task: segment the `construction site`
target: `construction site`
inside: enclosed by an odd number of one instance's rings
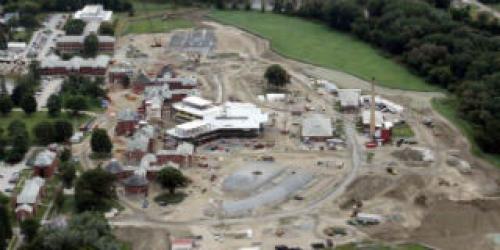
[[[197,99],[193,99],[201,113],[179,108],[160,109],[157,119],[145,119],[153,127],[154,153],[159,160],[161,150],[171,150],[168,140],[186,141],[194,144],[189,164],[181,163],[179,169],[190,179],[190,184],[181,190],[186,196],[182,202],[165,206],[152,200],[163,192],[157,184],[151,183],[146,196],[129,195],[122,189],[117,190],[124,210],[109,218],[119,238],[132,242],[134,249],[153,249],[146,242],[163,242],[189,238],[200,249],[270,249],[282,245],[307,249],[317,246],[339,245],[351,242],[374,241],[419,243],[437,249],[497,249],[500,236],[499,200],[487,198],[498,192],[498,173],[470,155],[468,142],[455,127],[432,110],[430,103],[439,93],[412,92],[382,88],[376,85],[376,78],[366,81],[344,73],[310,65],[284,58],[271,50],[268,41],[236,28],[204,20],[193,29],[177,30],[167,33],[128,35],[117,38],[112,66],[124,65],[152,80],[167,64],[178,76],[195,76]],[[125,108],[138,109],[145,99],[142,93],[111,85],[108,128],[112,129],[117,124],[117,114]],[[290,74],[290,84],[281,91],[270,90],[263,76],[266,68],[274,64],[280,64]],[[127,152],[130,138],[114,135],[115,152],[113,156],[127,168],[135,166]],[[241,123],[234,121],[218,124],[210,112],[220,112],[228,119],[241,119],[248,112],[248,118],[241,124],[257,123],[254,127],[243,127],[257,131],[246,138],[239,136]],[[206,133],[210,135],[199,141],[188,140],[179,134],[182,129],[192,133]],[[179,110],[193,114],[185,124],[175,119]],[[154,116],[154,102],[151,98],[151,106],[146,106],[145,115]],[[259,119],[253,117],[255,112],[259,112]]]

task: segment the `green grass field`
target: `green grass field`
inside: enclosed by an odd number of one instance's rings
[[[163,20],[161,14],[167,10],[173,10],[171,4],[167,3],[157,3],[134,0],[132,2],[135,12],[134,16],[128,16],[128,13],[120,13],[115,15],[116,21],[116,34],[118,35],[135,34],[168,32],[175,29],[184,28],[189,28],[194,25],[192,21],[178,18]]]
[[[37,112],[29,116],[27,116],[24,112],[18,111],[13,111],[7,116],[0,116],[0,128],[6,130],[10,123],[14,120],[18,119],[24,122],[30,134],[31,139],[33,139],[32,132],[33,127],[40,122],[45,121],[67,120],[71,121],[74,125],[76,131],[81,124],[91,119],[91,117],[84,115],[74,117],[69,115],[65,113],[60,114],[58,117],[51,117],[45,112]]]
[[[129,20],[124,29],[122,34],[128,34],[135,33],[133,34],[152,33],[157,33],[170,32],[171,30],[183,28],[189,28],[193,26],[193,23],[188,20],[180,19],[167,20],[163,20],[159,17],[155,17],[150,20],[149,19],[135,20]]]
[[[271,41],[273,49],[279,53],[294,59],[349,73],[365,79],[375,78],[380,85],[391,88],[421,91],[435,91],[439,89],[426,83],[422,79],[411,73],[403,66],[390,59],[383,56],[378,50],[348,34],[336,31],[318,23],[299,18],[269,13],[238,11],[214,11],[209,15],[217,21],[239,27],[266,38]]]
[[[432,99],[432,105],[434,109],[447,119],[456,125],[467,138],[471,145],[471,150],[473,154],[484,159],[498,167],[500,167],[500,155],[496,155],[484,153],[475,142],[473,136],[474,126],[470,123],[460,117],[457,111],[458,110],[457,105],[458,105],[456,100],[450,98],[446,99]]]

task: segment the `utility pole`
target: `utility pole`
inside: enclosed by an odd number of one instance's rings
[[[371,92],[370,111],[370,131],[369,135],[371,140],[373,140],[375,136],[376,125],[375,108],[375,78],[372,78],[371,87]]]

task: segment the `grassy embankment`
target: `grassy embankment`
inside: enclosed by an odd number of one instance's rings
[[[349,34],[333,30],[325,25],[299,18],[276,14],[245,11],[213,11],[210,16],[218,21],[239,27],[261,36],[270,40],[273,48],[276,52],[291,58],[329,68],[340,70],[364,79],[375,77],[377,82],[384,87],[399,89],[421,91],[435,91],[439,89],[429,84],[417,76],[412,74],[403,66],[384,56],[377,50]]]
[[[177,17],[166,19],[163,14],[166,10],[173,9],[169,3],[153,3],[149,2],[133,1],[134,9],[135,11],[134,16],[129,16],[128,13],[120,13],[116,15],[116,34],[119,35],[133,34],[152,33],[157,33],[168,32],[175,29],[184,28],[189,28],[193,26],[193,22],[183,18],[175,18]]]
[[[500,167],[500,155],[489,154],[482,151],[474,140],[473,135],[475,128],[472,124],[465,120],[461,118],[457,111],[458,104],[456,100],[451,98],[445,99],[432,99],[432,105],[434,109],[447,119],[456,125],[467,138],[471,145],[471,152],[475,155],[484,159],[498,167]]]

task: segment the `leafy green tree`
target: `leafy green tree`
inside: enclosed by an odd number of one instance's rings
[[[40,227],[40,223],[36,219],[32,218],[27,218],[29,219],[26,219],[20,223],[20,228],[21,232],[24,236],[27,242],[31,242],[36,236]]]
[[[280,65],[275,64],[268,67],[264,75],[264,76],[268,83],[269,84],[275,87],[282,87],[289,83],[290,81],[290,77],[286,71],[287,70],[283,69]]]
[[[46,145],[55,142],[55,136],[57,132],[54,128],[53,124],[51,122],[45,121],[39,122],[41,123],[36,124],[34,128],[33,127],[33,132],[39,144]]]
[[[86,211],[106,211],[110,205],[110,201],[116,198],[116,195],[114,186],[115,176],[107,172],[100,168],[96,168],[85,172],[78,178],[75,184],[75,203],[77,210],[81,212]]]
[[[87,107],[87,103],[85,97],[84,97],[80,95],[75,95],[77,96],[69,96],[65,101],[65,108],[71,110],[73,115],[78,115],[80,111],[85,110]]]
[[[11,98],[7,95],[1,95],[0,98],[0,113],[4,114],[2,115],[6,115],[8,114],[12,111],[13,105]]]
[[[7,243],[6,241],[12,237],[12,229],[9,215],[7,209],[4,205],[0,205],[0,249],[6,249],[6,245]]]
[[[97,55],[99,48],[99,43],[97,35],[93,34],[90,34],[86,36],[84,40],[83,55],[86,57],[94,57]]]
[[[76,163],[71,161],[66,161],[61,164],[60,171],[61,175],[60,176],[62,180],[64,185],[66,188],[70,188],[73,186],[73,182],[76,177]]]
[[[62,100],[59,94],[53,94],[48,98],[47,103],[48,114],[53,117],[58,116],[60,113],[62,106]]]
[[[101,250],[124,249],[123,244],[117,240],[113,234],[110,226],[102,214],[96,213],[87,212],[75,215],[69,220],[67,228],[45,228],[39,231],[37,236],[27,247],[28,250],[42,250],[65,249],[78,249],[82,250],[86,249]]]
[[[69,140],[73,134],[74,133],[73,126],[70,121],[64,120],[58,120],[53,123],[54,129],[57,133],[56,133],[54,138],[55,142],[65,142]]]
[[[108,135],[106,130],[98,128],[97,128],[93,130],[90,143],[92,151],[96,153],[104,153],[108,154],[112,152],[113,145]]]
[[[65,33],[66,31],[66,35],[81,35],[83,32],[86,25],[87,24],[83,21],[79,19],[71,19],[67,21],[64,27]]]
[[[11,95],[12,102],[13,102],[15,106],[20,106],[21,104],[21,102],[24,96],[29,95],[33,95],[33,89],[29,84],[22,82],[18,82],[18,83],[14,88]]]
[[[71,159],[72,155],[71,149],[67,147],[65,147],[63,151],[61,153],[59,157],[60,161],[64,163],[65,162],[69,161]]]
[[[99,28],[99,34],[103,35],[114,36],[115,34],[115,32],[113,23],[109,22],[102,22]]]
[[[171,194],[175,193],[176,188],[185,186],[188,182],[188,179],[184,176],[182,172],[177,169],[170,167],[166,167],[162,169],[161,169],[157,177],[157,182],[164,188],[168,189]]]
[[[11,163],[15,163],[20,161],[23,159],[24,155],[28,150],[30,145],[29,134],[26,127],[25,123],[20,120],[16,119],[10,123],[7,130],[9,135],[8,142],[11,147],[6,153],[6,157],[5,158],[7,162]]]
[[[361,8],[354,2],[349,0],[340,0],[336,1],[329,1],[325,7],[325,17],[328,21],[329,25],[335,28],[346,31],[350,31],[352,25],[356,19],[363,17],[363,12]]]
[[[36,112],[37,107],[37,103],[36,100],[33,95],[27,95],[22,98],[20,105],[24,112],[28,115],[30,115]]]

